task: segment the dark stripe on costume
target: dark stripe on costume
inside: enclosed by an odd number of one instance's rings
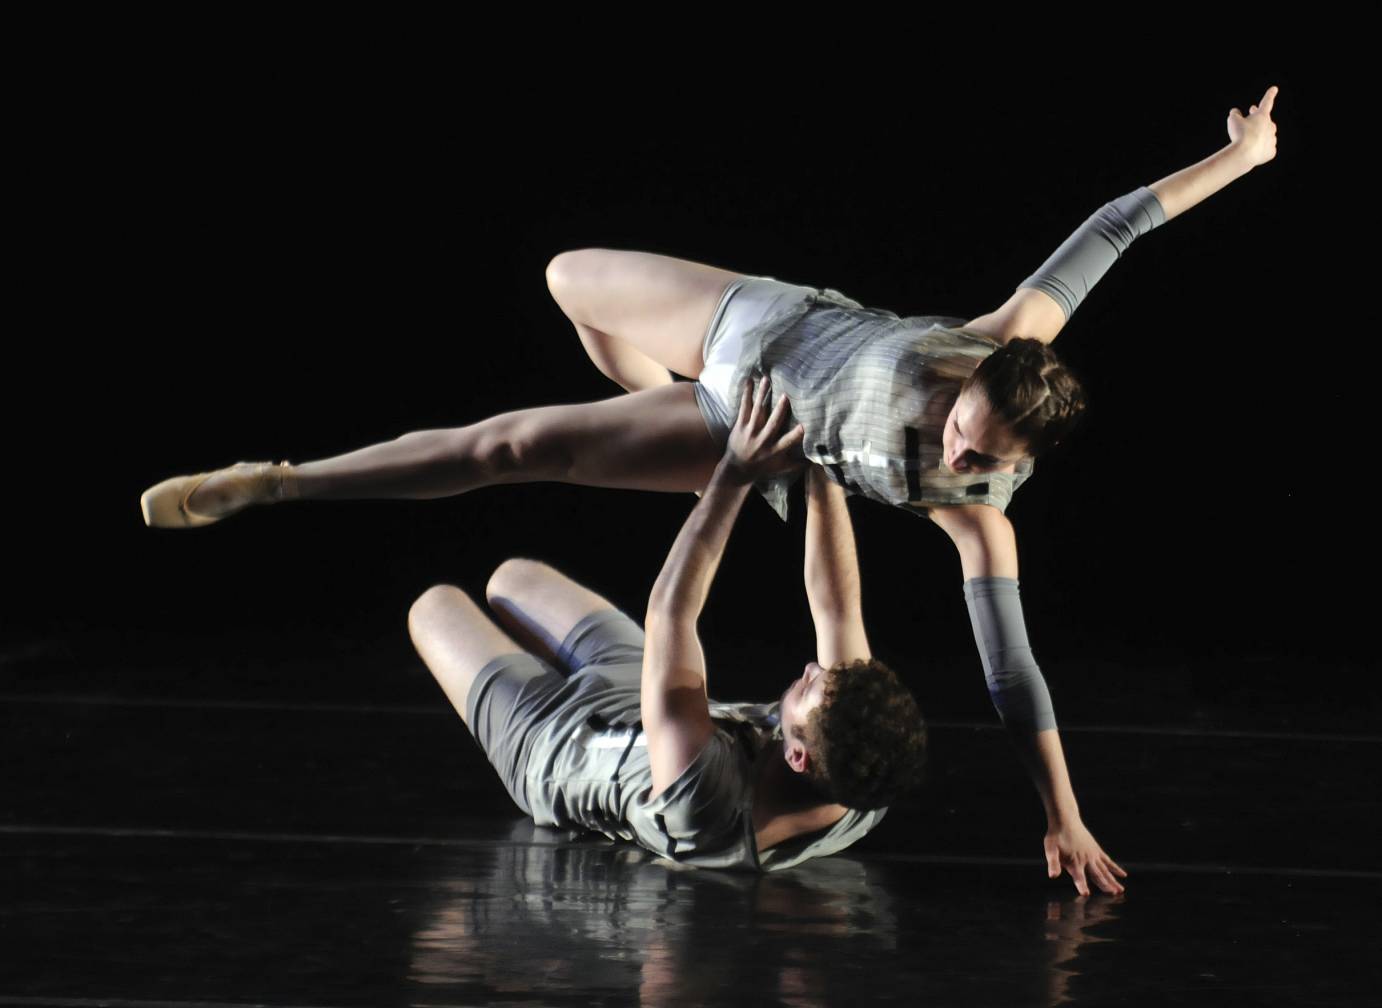
[[[748,333],[738,373],[746,373],[756,364],[772,372],[774,392],[790,396],[792,417],[803,426],[816,457],[839,460],[822,464],[832,481],[853,494],[888,504],[917,503],[916,513],[927,514],[927,508],[952,504],[988,503],[1004,510],[1014,491],[1031,474],[1032,464],[1024,460],[1012,474],[959,474],[944,471],[940,458],[946,419],[958,389],[997,345],[959,331],[963,318],[936,315],[902,316],[884,310],[867,308],[833,289],[805,302],[805,311],[789,313]],[[759,481],[757,488],[785,521],[792,474]],[[853,449],[869,445],[870,463],[852,457]]]
[[[908,426],[904,430],[905,442],[904,453],[906,480],[909,500],[918,500],[921,496],[920,471],[920,433],[916,428]]]
[[[835,463],[821,463],[827,470],[833,474],[834,481],[843,487],[847,482],[842,466],[837,462]],[[830,454],[829,447],[823,444],[818,444],[815,450],[818,456],[824,456]]]
[[[660,829],[667,838],[668,842],[667,856],[673,859],[676,859],[677,840],[669,834],[665,822],[665,818],[663,814],[659,813],[654,816],[655,821]]]

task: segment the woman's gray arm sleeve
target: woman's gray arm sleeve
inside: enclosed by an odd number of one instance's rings
[[[1062,306],[1067,322],[1092,288],[1136,238],[1165,222],[1164,208],[1149,187],[1144,186],[1107,203],[1093,214],[1029,277],[1018,286],[1039,289],[1049,294]]]
[[[991,698],[1006,728],[1022,726],[1036,732],[1057,727],[1047,686],[1029,646],[1016,579],[1004,577],[975,577],[964,582],[963,587]]]

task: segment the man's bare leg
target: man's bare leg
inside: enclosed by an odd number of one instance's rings
[[[486,584],[486,598],[498,624],[528,651],[558,667],[557,650],[577,624],[592,613],[620,607],[544,562],[525,558],[510,558],[499,565]]]
[[[466,593],[453,585],[441,584],[428,589],[413,603],[408,615],[409,634],[418,652],[467,726],[471,727],[467,718],[467,699],[475,677],[494,657],[519,653],[525,650],[500,629]]]

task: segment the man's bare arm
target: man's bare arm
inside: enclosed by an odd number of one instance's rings
[[[764,381],[750,404],[747,385],[741,394],[741,406],[725,452],[704,493],[679,532],[651,592],[645,619],[645,644],[641,683],[641,712],[653,782],[650,798],[661,794],[692,764],[714,732],[708,709],[704,657],[695,628],[742,502],[756,479],[797,467],[803,430],[800,426],[783,436],[779,432],[787,413],[787,400],[783,396],[769,415],[767,408],[767,385]]]
[[[650,595],[645,620],[645,641],[641,686],[641,711],[653,780],[652,798],[657,796],[690,766],[714,731],[708,709],[704,654],[695,628],[734,523],[752,482],[727,466],[723,459],[674,542]]]
[[[806,483],[807,511],[804,582],[816,634],[818,663],[827,668],[841,661],[872,657],[862,618],[860,578],[855,541],[844,490],[828,478],[820,467],[812,465],[808,470]]]

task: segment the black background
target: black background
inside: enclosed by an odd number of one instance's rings
[[[290,40],[189,28],[176,46],[127,37],[105,50],[92,29],[81,57],[55,61],[21,90],[27,139],[11,154],[27,229],[14,271],[22,308],[10,337],[10,553],[4,633],[11,656],[57,648],[90,662],[92,691],[130,690],[157,663],[201,672],[159,682],[170,691],[393,695],[389,667],[415,661],[404,626],[410,601],[438,580],[481,594],[488,574],[508,555],[545,558],[637,614],[694,497],[549,484],[490,488],[447,500],[334,502],[252,510],[205,530],[165,531],[143,527],[138,493],[165,477],[248,460],[321,458],[418,429],[460,426],[511,408],[606,398],[622,391],[595,370],[545,284],[544,267],[560,251],[590,246],[647,250],[841,291],[899,314],[977,315],[994,309],[1099,205],[1211,155],[1227,142],[1226,117],[1277,85],[1278,157],[1136,242],[1082,304],[1055,346],[1088,385],[1093,412],[1068,450],[1042,460],[1007,512],[1017,528],[1027,626],[1062,711],[1115,721],[1148,716],[1135,699],[1165,689],[1222,717],[1253,708],[1280,720],[1313,703],[1365,725],[1378,700],[1373,653],[1374,290],[1347,275],[1367,258],[1366,103],[1352,126],[1327,53],[1255,48],[1208,60],[1170,55],[1119,73],[1077,58],[1015,64],[879,38],[826,62],[782,46],[765,76],[761,52],[736,52],[729,34],[700,62],[603,52],[585,61],[574,45],[561,62],[476,35],[455,46],[302,34]],[[926,520],[864,500],[852,501],[874,650],[928,689],[929,709],[989,716],[951,543]],[[798,489],[788,527],[756,495],[746,504],[702,620],[714,696],[769,697],[812,656],[800,571],[803,513]],[[257,672],[263,656],[323,659],[331,673],[293,684]]]

